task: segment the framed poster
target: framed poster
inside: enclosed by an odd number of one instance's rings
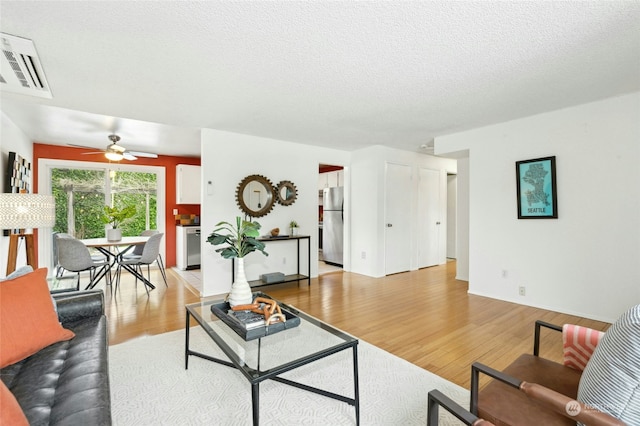
[[[518,219],[545,219],[558,218],[556,179],[556,165],[555,156],[521,161],[516,161],[517,194]]]

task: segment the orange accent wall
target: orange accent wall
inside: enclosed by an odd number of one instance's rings
[[[165,230],[166,256],[165,262],[167,267],[176,266],[176,224],[173,209],[177,208],[179,214],[195,214],[200,216],[200,205],[194,205],[176,204],[176,166],[180,164],[201,165],[201,158],[160,155],[157,159],[145,158],[139,158],[132,164],[164,167],[166,180]],[[34,193],[38,193],[38,160],[42,158],[91,162],[112,163],[102,155],[82,155],[88,152],[96,152],[93,150],[53,145],[34,143],[33,148],[33,177],[32,184],[34,188]]]

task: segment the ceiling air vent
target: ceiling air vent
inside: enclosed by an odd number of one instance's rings
[[[0,46],[2,50],[2,55],[0,55],[0,89],[3,91],[17,93],[51,99],[52,95],[47,82],[39,59],[36,52],[34,43],[30,40],[3,33],[0,33]]]

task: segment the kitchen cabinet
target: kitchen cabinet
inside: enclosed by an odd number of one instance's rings
[[[344,186],[344,170],[336,170],[331,172],[319,173],[318,189],[321,190],[325,188]]]
[[[176,166],[176,204],[201,204],[201,166],[180,164]]]
[[[321,173],[319,174],[318,183],[318,190],[321,191],[325,188],[328,187],[327,184],[327,173]]]
[[[327,180],[328,188],[331,188],[339,186],[338,183],[339,179],[338,175],[338,171],[327,172]]]

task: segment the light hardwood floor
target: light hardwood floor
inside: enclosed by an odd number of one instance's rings
[[[605,331],[610,324],[554,312],[467,294],[468,284],[455,279],[455,261],[443,265],[377,279],[346,272],[327,273],[311,281],[311,285],[291,283],[260,287],[261,291],[325,321],[364,340],[468,389],[471,362],[479,361],[501,370],[523,352],[532,352],[534,321],[540,319],[556,324],[573,323]],[[135,289],[132,277],[123,277],[118,294],[113,295],[106,289],[106,310],[109,321],[110,344],[117,344],[141,335],[158,334],[183,328],[185,320],[185,304],[196,302],[200,300],[179,275],[167,269],[169,284],[167,289],[158,272],[152,270],[152,281],[160,284],[148,297],[141,284]],[[551,331],[544,331],[540,354],[551,359],[560,360],[562,351],[561,334]]]

